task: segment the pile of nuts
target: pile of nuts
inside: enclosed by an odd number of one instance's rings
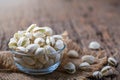
[[[19,53],[17,56],[16,54],[14,58],[15,62],[16,62],[27,68],[32,68],[36,69],[40,68],[38,69],[46,68],[58,62],[59,61],[60,61],[62,55],[60,53],[61,50],[64,49],[65,46],[61,35],[53,35],[53,30],[49,27],[39,27],[35,24],[31,24],[33,25],[29,25],[31,26],[26,29],[28,30],[22,31],[18,31],[18,32],[14,34],[13,38],[11,38],[9,44],[8,44],[10,49],[11,49]]]
[[[104,66],[103,67],[100,71],[97,71],[93,72],[92,76],[97,79],[100,79],[106,76],[112,75],[117,73],[114,72],[116,71],[115,68],[118,64],[117,60],[113,57],[109,57],[108,60],[108,65]],[[91,65],[95,64],[96,60],[97,60],[96,57],[95,57],[92,55],[84,55],[81,57],[81,61],[82,61],[79,65],[78,67],[80,71],[85,71],[90,70]],[[70,62],[66,63],[64,66],[64,70],[65,68],[66,72],[72,74],[76,72],[77,71],[76,68],[77,67],[74,63]],[[99,47],[101,47],[99,43],[95,41],[94,41],[89,44],[89,48],[92,50],[96,50],[97,48],[97,50],[101,48]],[[79,56],[78,52],[77,52],[74,50],[70,50],[67,54],[68,57],[71,58],[78,58]]]

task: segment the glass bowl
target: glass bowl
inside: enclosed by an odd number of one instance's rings
[[[52,52],[48,54],[44,54],[39,56],[27,54],[13,50],[11,50],[13,54],[14,58],[13,56],[15,64],[19,70],[25,73],[33,75],[41,75],[50,73],[57,69],[61,62],[63,55],[62,53],[65,48],[65,44],[64,47],[64,48],[60,50],[59,50],[56,52]]]

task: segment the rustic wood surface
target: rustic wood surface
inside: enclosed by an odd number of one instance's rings
[[[80,46],[84,48],[88,48],[88,44],[92,41],[97,40],[100,44],[101,42],[102,47],[108,50],[108,55],[113,54],[115,49],[120,50],[120,1],[118,0],[0,0],[0,49],[1,51],[5,50],[9,50],[7,45],[9,40],[16,31],[26,29],[30,24],[35,23],[41,26],[50,26],[54,30],[56,34],[60,34],[61,33],[66,29],[69,33],[70,38],[77,42]],[[44,80],[48,80],[47,76],[51,76],[49,75],[45,76],[33,76],[17,73],[12,73],[0,72],[0,76],[0,80],[40,80],[40,79]],[[106,78],[105,80],[119,80],[120,78],[120,74],[118,75],[119,76]],[[57,80],[63,80],[61,77],[52,77],[50,80],[56,79]],[[63,77],[67,78],[65,80],[70,78],[69,77],[72,75],[68,75]],[[120,61],[120,53],[116,58]],[[120,64],[117,68],[117,69],[120,73]],[[2,75],[6,77],[6,79],[1,79]],[[14,76],[19,76],[15,79]],[[18,78],[20,77],[22,77],[23,78]],[[55,74],[58,75],[60,74]]]

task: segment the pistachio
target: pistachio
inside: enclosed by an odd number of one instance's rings
[[[27,46],[26,49],[27,49],[29,54],[34,54],[34,52],[35,52],[38,47],[39,49],[39,45],[37,44],[31,44]]]
[[[24,56],[22,58],[25,63],[29,65],[34,65],[35,64],[35,60],[30,57]]]
[[[94,41],[90,43],[89,46],[90,49],[99,49],[100,48],[100,44],[96,41]]]
[[[63,49],[64,48],[64,44],[62,40],[57,40],[55,44],[55,48],[59,50]]]
[[[42,28],[44,27],[35,27],[33,30],[34,33],[37,32],[45,33],[45,29]]]
[[[103,76],[108,76],[112,74],[113,72],[112,67],[110,66],[106,66],[102,68],[101,72]]]
[[[89,68],[90,66],[90,64],[86,62],[84,62],[80,64],[79,67],[81,70],[84,70]]]
[[[38,45],[43,46],[45,44],[45,40],[42,38],[36,38],[34,41],[35,44],[40,44]]]
[[[33,25],[30,25],[26,31],[26,32],[30,32],[38,25],[34,24],[31,24]]]
[[[21,37],[18,41],[17,46],[21,46],[25,47],[30,44],[30,42],[29,38],[23,37]]]
[[[23,67],[30,68],[34,68],[34,67],[26,64],[22,59],[23,58],[19,58],[13,57],[15,62],[23,66]]]
[[[69,73],[72,74],[76,72],[76,68],[74,64],[72,62],[68,62],[64,67],[64,68],[68,74]]]
[[[16,49],[17,45],[17,43],[18,42],[14,41],[11,40],[8,45],[10,47],[8,48],[15,49]]]
[[[54,64],[54,60],[53,59],[49,59],[49,61],[45,64],[45,68],[46,68]]]
[[[111,57],[108,58],[108,63],[113,66],[117,66],[118,63],[115,58]]]
[[[35,38],[44,37],[45,37],[45,34],[41,32],[37,32],[33,33],[33,35]]]
[[[43,48],[37,48],[36,52],[35,50],[35,55],[37,55],[37,56],[43,53],[45,53],[45,49]]]
[[[14,34],[14,38],[18,40],[22,37],[24,36],[25,31],[18,31],[18,32]]]
[[[86,55],[82,56],[82,61],[84,62],[88,62],[89,64],[93,64],[95,61],[95,57],[91,55]]]
[[[25,47],[17,47],[16,50],[17,51],[21,53],[26,53],[27,51]]]
[[[45,34],[48,36],[52,35],[53,32],[51,28],[49,27],[43,27],[45,30]]]
[[[52,52],[52,54],[57,53],[56,51],[52,46],[48,45],[46,47],[45,45],[46,52],[51,54]]]
[[[55,43],[55,39],[53,37],[47,36],[46,40],[46,44],[51,45],[53,46]]]
[[[62,35],[53,35],[52,37],[56,40],[63,39]]]
[[[40,53],[42,54],[39,54],[38,58],[39,62],[43,63],[41,64],[46,64],[49,60],[48,56],[44,53]]]
[[[94,71],[96,72],[92,72],[94,73],[92,74],[94,78],[99,79],[103,78],[102,77],[102,73],[99,71]]]
[[[56,54],[55,59],[55,63],[59,61],[60,61],[61,55],[60,54]]]
[[[27,38],[32,39],[33,37],[32,33],[28,32],[26,32],[25,35]]]
[[[78,52],[74,50],[70,50],[67,55],[72,58],[78,58],[79,56]]]
[[[38,62],[37,61],[35,68],[40,69],[42,69],[44,66],[42,63]]]

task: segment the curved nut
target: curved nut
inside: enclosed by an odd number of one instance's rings
[[[84,62],[88,62],[89,64],[93,64],[95,61],[95,57],[91,55],[86,55],[82,56],[82,61]]]

